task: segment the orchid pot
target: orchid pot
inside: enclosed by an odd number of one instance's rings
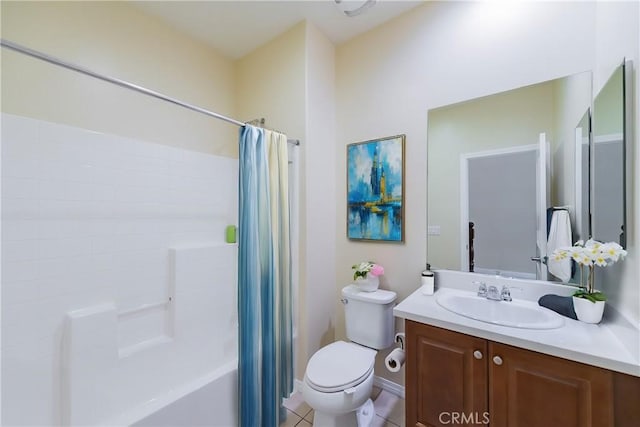
[[[605,306],[605,300],[599,300],[594,302],[589,299],[574,295],[572,298],[573,302],[574,310],[578,319],[579,320],[586,323],[597,324],[602,320]]]
[[[583,282],[584,278],[584,267],[586,266],[581,264],[581,288],[572,295],[574,310],[578,319],[582,322],[596,324],[602,320],[606,301],[606,296],[603,292],[596,290],[594,286],[595,276],[595,269],[593,264],[588,265],[588,273],[586,287]]]
[[[355,281],[355,283],[361,291],[368,292],[373,292],[377,290],[379,286],[379,276],[368,275],[365,277],[358,277]]]

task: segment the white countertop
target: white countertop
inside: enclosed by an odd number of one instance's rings
[[[440,306],[435,300],[440,293],[453,293],[470,292],[470,289],[462,290],[454,284],[451,288],[442,286],[431,296],[423,295],[419,289],[398,304],[394,309],[394,316],[482,338],[501,343],[563,358],[640,377],[640,361],[637,355],[633,355],[610,326],[605,323],[594,325],[564,317],[564,324],[561,328],[544,330],[524,329],[496,325],[471,319],[452,312]],[[548,293],[567,294],[566,292],[544,292]],[[514,300],[519,296],[512,293]],[[528,300],[532,298],[522,298]]]

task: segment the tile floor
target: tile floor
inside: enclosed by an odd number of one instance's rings
[[[374,386],[372,396],[376,415],[371,427],[405,427],[405,414],[404,399],[388,392]],[[293,396],[285,401],[284,405],[287,409],[287,417],[286,421],[280,424],[280,427],[311,427],[313,422],[313,410],[303,399],[301,393],[295,393]]]

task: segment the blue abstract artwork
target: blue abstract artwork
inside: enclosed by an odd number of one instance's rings
[[[400,242],[404,241],[404,208],[403,190],[404,172],[404,148],[405,134],[391,137],[351,144],[347,146],[347,234],[349,239]]]

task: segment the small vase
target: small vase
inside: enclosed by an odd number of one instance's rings
[[[377,290],[379,286],[379,276],[367,275],[365,278],[359,277],[355,280],[355,283],[361,291],[368,292],[373,292]]]
[[[602,318],[605,305],[605,301],[596,301],[595,303],[585,298],[573,297],[574,310],[578,319],[579,320],[586,323],[596,324],[600,322]]]

